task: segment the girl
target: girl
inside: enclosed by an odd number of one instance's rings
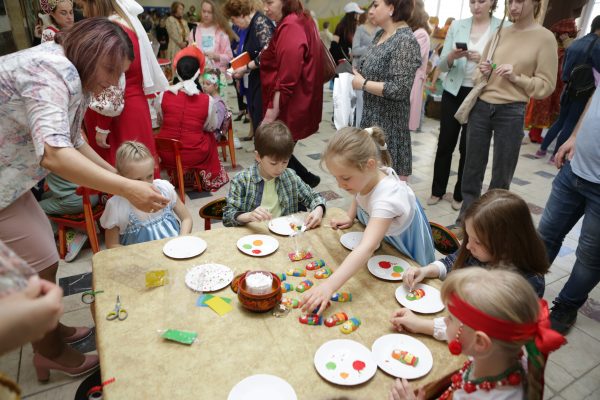
[[[445,325],[441,336],[447,341],[450,352],[455,355],[463,354],[469,357],[463,368],[452,376],[450,387],[438,398],[455,400],[468,399],[518,399],[541,400],[543,396],[543,380],[545,364],[548,354],[565,343],[564,337],[550,328],[546,301],[537,299],[532,289],[520,275],[501,269],[486,270],[479,268],[470,268],[453,273],[444,284],[441,293],[442,299],[450,314],[444,319]],[[421,388],[416,395],[407,381],[397,379],[390,392],[389,399],[425,399],[425,393]],[[523,346],[528,354],[523,356]]]
[[[73,25],[74,21],[73,8],[73,4],[71,0],[40,0],[40,6],[43,12],[49,16],[52,23],[43,29],[41,39],[41,43],[53,41],[56,34],[61,30],[69,27]]]
[[[152,209],[147,213],[136,208],[126,199],[120,196],[113,196],[107,202],[104,213],[100,220],[102,227],[106,229],[105,236],[106,247],[111,248],[165,238],[188,234],[192,231],[192,219],[190,213],[178,197],[173,187],[169,182],[158,179],[153,180],[154,172],[154,159],[147,147],[138,142],[126,141],[118,148],[116,156],[116,168],[119,174],[129,179],[146,182],[153,184],[158,191],[170,201],[164,209],[157,211]],[[181,221],[181,227],[177,220],[176,215]]]
[[[543,296],[545,284],[544,275],[550,269],[544,244],[538,235],[533,223],[528,207],[524,200],[515,194],[503,189],[495,189],[487,192],[471,206],[465,215],[462,228],[465,233],[464,239],[460,248],[457,252],[431,264],[423,268],[411,268],[402,276],[405,283],[411,290],[415,284],[428,277],[444,279],[452,268],[457,269],[470,266],[480,266],[504,264],[516,267],[519,273],[523,275],[535,290],[539,297]],[[518,220],[518,228],[514,225]]]
[[[347,281],[358,269],[366,264],[368,259],[384,239],[400,251],[409,256],[422,265],[432,262],[434,258],[433,241],[428,221],[414,193],[406,183],[400,180],[393,169],[389,168],[390,159],[383,131],[378,127],[361,130],[351,127],[340,129],[330,141],[322,157],[329,171],[336,179],[340,187],[355,196],[346,218],[330,220],[333,229],[345,229],[352,226],[356,217],[366,226],[363,238],[360,243],[343,262],[333,275],[325,282],[303,296],[304,310],[312,310],[319,306],[321,312],[333,293]]]
[[[216,140],[220,140],[227,135],[227,132],[222,132],[221,128],[228,114],[228,110],[226,105],[220,94],[221,89],[227,85],[221,81],[221,72],[217,69],[207,69],[202,76],[202,88],[205,93],[212,98],[217,115],[217,119],[215,123],[216,128],[215,133]]]

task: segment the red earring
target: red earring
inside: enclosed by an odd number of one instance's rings
[[[456,355],[460,355],[462,352],[462,345],[460,341],[460,336],[462,333],[463,326],[462,323],[458,330],[455,338],[448,343],[448,347],[451,354]]]

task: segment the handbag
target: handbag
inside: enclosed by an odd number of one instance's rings
[[[319,39],[321,46],[322,53],[323,73],[323,83],[326,83],[333,79],[336,74],[336,65],[331,54],[323,42]]]

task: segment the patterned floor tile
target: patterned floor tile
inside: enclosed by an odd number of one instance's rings
[[[590,318],[596,320],[594,321],[600,322],[600,302],[595,300],[591,298],[588,298],[588,299],[584,305],[583,305],[579,311],[580,312]]]
[[[318,192],[328,201],[330,201],[342,198],[339,194],[331,190],[326,190],[328,191]]]
[[[542,214],[544,209],[543,208],[532,203],[527,202],[529,203],[527,203],[529,209],[531,213],[536,215],[540,215]]]
[[[306,156],[314,160],[319,160],[321,158],[321,154],[320,153],[317,153],[313,154],[309,154]]]
[[[522,154],[521,157],[527,158],[533,160],[537,160],[536,156],[532,154]]]
[[[520,186],[524,186],[530,184],[531,182],[524,180],[521,179],[513,176],[512,183]]]
[[[63,290],[63,295],[67,296],[80,293],[84,291],[92,289],[92,273],[84,273],[62,278],[59,279],[59,285]]]
[[[562,246],[558,254],[559,257],[563,257],[568,255],[574,253],[575,250],[573,248],[566,246]]]
[[[456,176],[459,174],[455,171],[451,170],[449,175],[450,177],[455,176]]]
[[[534,174],[545,178],[552,179],[557,175],[544,171],[535,171]]]

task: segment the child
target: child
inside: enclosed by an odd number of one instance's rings
[[[219,141],[223,139],[228,133],[223,131],[223,124],[228,114],[228,110],[226,105],[220,94],[220,87],[223,85],[220,78],[222,73],[217,69],[207,69],[202,76],[202,88],[204,92],[214,100],[214,107],[217,114],[216,129],[214,133],[216,140]]]
[[[293,170],[287,168],[288,162],[292,155],[295,143],[289,130],[285,124],[279,121],[261,125],[255,134],[255,165],[244,170],[235,176],[232,180],[223,216],[223,222],[225,226],[236,226],[251,222],[266,221],[281,216],[289,215],[299,211],[299,204],[310,210],[306,223],[308,229],[318,226],[325,212],[325,201],[323,197],[314,191],[297,176]]]
[[[165,208],[156,212],[146,213],[135,208],[124,198],[120,196],[113,196],[108,201],[100,221],[101,225],[105,228],[105,243],[107,248],[111,248],[181,235],[190,234],[192,227],[192,219],[190,213],[178,197],[172,185],[165,180],[153,179],[154,173],[154,159],[146,146],[138,142],[126,141],[118,147],[116,154],[116,168],[119,174],[130,179],[153,183],[163,196],[167,197],[171,201]],[[176,217],[181,221],[181,226]]]
[[[445,320],[444,336],[451,353],[455,355],[463,354],[469,357],[463,368],[451,377],[451,386],[438,398],[443,399],[522,399],[541,400],[543,396],[543,380],[545,364],[548,354],[565,343],[564,337],[550,328],[546,300],[538,300],[530,285],[518,274],[497,268],[489,270],[475,267],[454,272],[445,282],[440,293],[449,313]],[[407,380],[397,379],[390,392],[389,399],[424,399],[424,391],[420,389],[416,396]]]
[[[545,285],[544,274],[550,269],[544,244],[538,235],[533,223],[529,209],[525,201],[517,195],[506,190],[500,189],[493,189],[484,194],[466,211],[462,228],[465,233],[464,239],[460,248],[457,252],[431,264],[423,268],[411,268],[403,274],[403,282],[411,289],[425,278],[437,278],[444,279],[450,270],[476,265],[480,266],[506,264],[514,267],[525,277],[535,290],[539,297],[543,296]]]
[[[346,217],[340,220],[332,219],[330,223],[333,229],[345,229],[352,226],[356,217],[366,226],[364,235],[360,243],[343,262],[332,277],[303,296],[304,310],[312,310],[319,306],[322,311],[333,293],[345,283],[358,269],[362,267],[384,239],[400,251],[424,266],[434,260],[434,246],[429,223],[414,193],[407,184],[399,179],[394,170],[387,166],[391,163],[383,131],[376,127],[362,130],[350,127],[339,130],[329,143],[322,157],[329,171],[336,179],[340,187],[355,196]]]

